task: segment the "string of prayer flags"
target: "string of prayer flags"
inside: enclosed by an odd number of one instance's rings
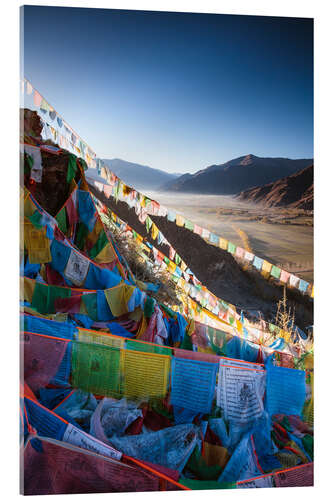
[[[192,360],[183,358],[173,357],[172,360],[171,383],[171,404],[179,407],[188,409],[198,413],[209,414],[211,410],[215,389],[218,364],[209,362]]]
[[[142,352],[129,350],[122,351],[123,357],[123,392],[126,397],[143,398],[162,398],[166,395],[168,386],[170,366],[170,356]]]

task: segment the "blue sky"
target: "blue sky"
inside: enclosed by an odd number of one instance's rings
[[[293,158],[313,158],[313,22],[308,19],[192,14],[26,6],[24,10],[24,74],[101,158],[120,158],[172,172],[193,172],[212,164],[222,163],[236,157],[251,153],[260,156],[279,156]]]

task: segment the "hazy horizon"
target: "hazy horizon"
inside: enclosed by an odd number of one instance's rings
[[[183,175],[188,173],[192,174],[209,167],[209,166],[222,164],[222,162],[215,162],[215,163],[208,165],[203,166],[200,168],[195,172],[188,172],[184,171],[180,172],[172,171],[174,172],[167,171],[157,167],[153,167],[150,165],[128,160],[124,158],[121,158],[115,157],[113,158],[101,158],[105,161],[106,159],[107,161],[120,160],[129,163],[131,163],[145,167],[156,169],[166,173],[173,174]],[[280,157],[282,156],[277,157],[273,157],[266,157],[268,158],[281,158],[295,160],[306,159],[311,160],[315,159],[313,157],[305,158],[294,158]],[[240,155],[240,157],[247,156],[251,154],[254,156],[258,156],[251,153],[248,154]],[[233,160],[238,158],[231,158],[226,162]]]

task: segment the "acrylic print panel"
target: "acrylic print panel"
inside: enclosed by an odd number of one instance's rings
[[[313,221],[313,139],[312,135],[313,19],[305,18],[133,11],[89,8],[23,6],[22,11],[22,53],[20,161],[21,170],[20,313],[21,376],[20,417],[22,468],[22,494],[49,494],[297,487],[313,485],[314,440]]]

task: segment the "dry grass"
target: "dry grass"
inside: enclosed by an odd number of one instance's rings
[[[157,293],[147,292],[148,294],[153,296],[158,301],[170,306],[182,304],[178,297],[177,287],[176,283],[172,280],[170,274],[157,265],[149,258],[149,254],[140,248],[139,243],[135,241],[132,237],[120,230],[113,222],[111,218],[111,213],[109,210],[107,214],[101,214],[104,223],[109,231],[111,237],[114,241],[120,253],[126,261],[136,280],[152,284],[161,285]],[[147,258],[143,257],[145,254]]]
[[[279,300],[277,304],[277,310],[275,318],[275,325],[279,327],[285,331],[291,334],[293,333],[295,324],[295,309],[287,305],[286,287],[284,286],[282,299]]]

